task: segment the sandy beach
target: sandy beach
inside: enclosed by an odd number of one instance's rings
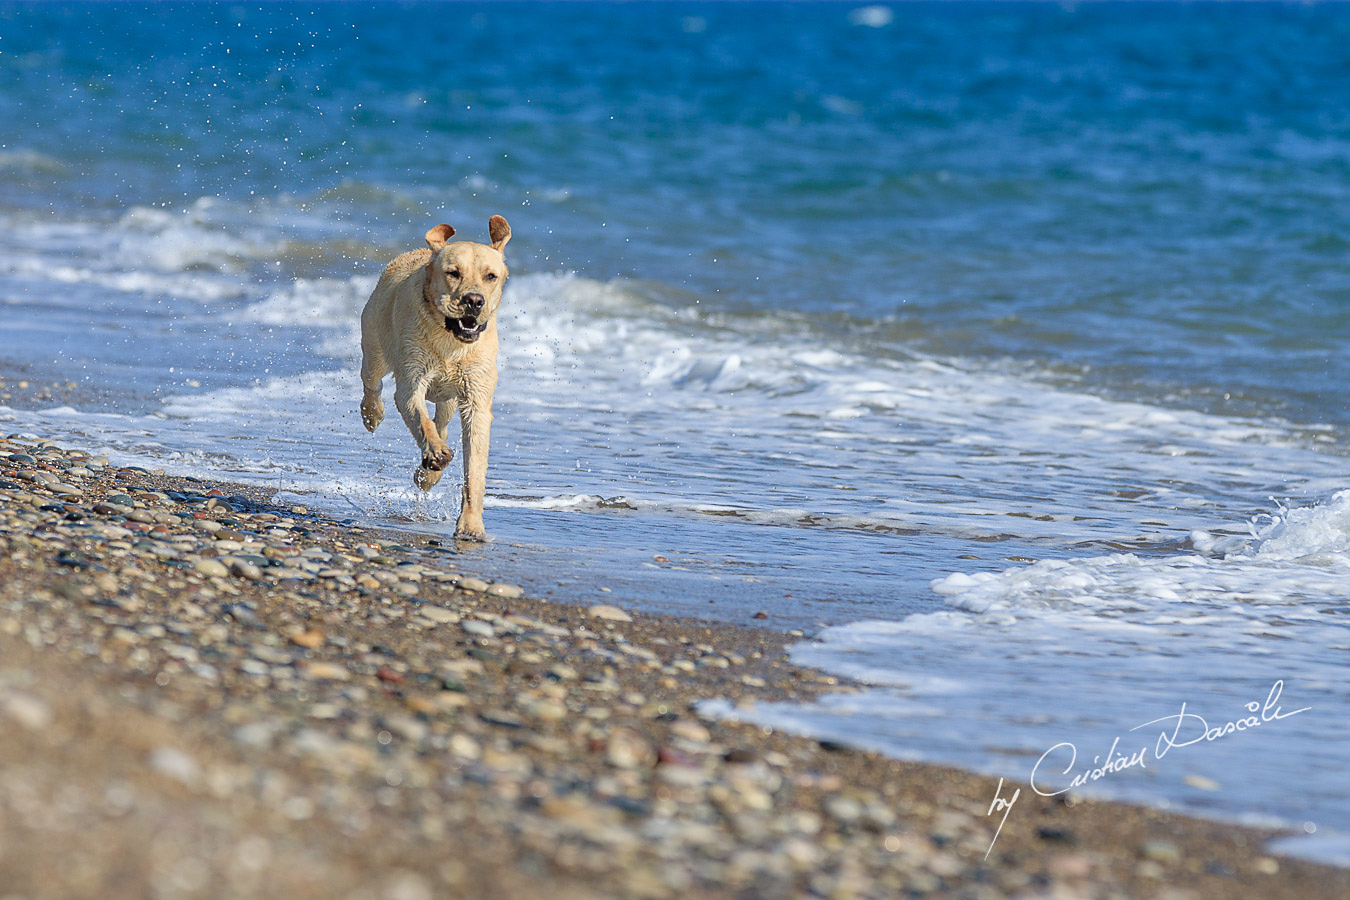
[[[565,897],[1342,897],[1350,895],[1350,872],[1270,855],[1263,846],[1272,833],[1107,802],[1038,798],[1023,788],[990,852],[1000,815],[989,812],[999,781],[699,715],[699,701],[722,697],[741,705],[849,688],[836,679],[786,662],[784,633],[643,614],[619,595],[602,607],[535,602],[519,586],[485,583],[457,566],[455,549],[426,536],[344,526],[298,506],[274,505],[267,490],[120,468],[77,448],[12,436],[0,441],[0,895],[8,898],[217,897]]]

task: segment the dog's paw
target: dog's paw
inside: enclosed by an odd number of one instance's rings
[[[455,538],[460,540],[485,541],[486,535],[481,517],[468,518],[461,516],[456,525]]]
[[[440,469],[429,469],[425,465],[415,470],[413,477],[414,484],[423,491],[428,491],[438,483],[441,479],[444,471]]]
[[[375,432],[385,416],[385,409],[382,400],[377,400],[373,403],[362,402],[360,408],[363,425],[370,432]]]
[[[425,452],[421,463],[422,468],[437,471],[445,469],[454,458],[454,451],[443,443],[438,446],[432,446]]]

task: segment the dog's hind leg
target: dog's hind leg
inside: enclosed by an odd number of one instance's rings
[[[363,424],[369,432],[374,432],[384,418],[385,410],[381,395],[383,377],[391,371],[380,350],[373,342],[368,342],[363,334],[362,346],[363,354],[360,375],[363,388],[363,396],[360,407]]]

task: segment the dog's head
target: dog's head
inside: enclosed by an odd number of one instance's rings
[[[424,296],[436,317],[443,319],[443,327],[457,340],[466,344],[476,342],[494,320],[501,298],[502,288],[509,273],[502,253],[511,236],[510,226],[502,216],[494,215],[489,221],[490,245],[471,242],[446,243],[456,230],[447,224],[436,225],[426,233],[425,239],[433,254],[427,266]]]

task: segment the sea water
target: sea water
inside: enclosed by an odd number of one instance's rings
[[[461,549],[461,565],[562,600],[620,602],[658,611],[806,629],[793,658],[871,684],[863,693],[727,713],[910,757],[966,765],[1055,792],[1086,772],[1077,789],[1222,817],[1287,822],[1316,835],[1295,850],[1346,862],[1350,783],[1344,764],[1350,705],[1350,454],[1350,113],[1350,11],[1339,6],[1116,4],[386,4],[0,5],[0,363],[33,379],[77,383],[71,406],[0,410],[2,427],[99,447],[117,459],[199,476],[259,483],[343,518],[449,533],[457,510],[453,479],[426,496],[411,486],[415,447],[395,418],[371,436],[359,424],[358,314],[384,263],[442,220],[481,241],[492,213],[513,224],[486,518],[493,542]]]

